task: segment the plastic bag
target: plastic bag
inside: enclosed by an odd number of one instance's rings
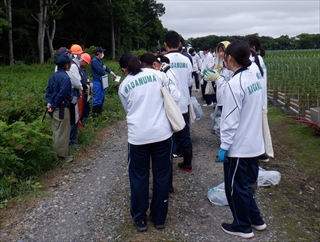
[[[198,102],[196,98],[193,96],[191,96],[191,100],[193,107],[194,112],[196,116],[196,120],[200,120],[200,119],[203,114],[203,112],[201,106]]]
[[[221,108],[220,110],[219,106],[216,106],[213,113],[210,114],[211,120],[211,133],[220,136],[220,129],[221,113]]]
[[[228,205],[228,204],[224,188],[224,182],[222,183],[216,187],[211,188],[207,193],[207,196],[209,200],[212,204],[223,206]]]
[[[258,186],[263,187],[268,187],[276,185],[280,182],[281,178],[281,173],[277,171],[269,171],[262,169],[264,168],[259,167],[258,180]]]

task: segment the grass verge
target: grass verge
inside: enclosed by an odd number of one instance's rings
[[[291,241],[320,241],[320,206],[319,202],[320,194],[320,179],[319,175],[320,167],[320,136],[315,135],[314,129],[305,124],[298,123],[293,119],[288,118],[289,114],[284,114],[279,107],[270,105],[268,116],[275,154],[275,159],[271,159],[269,163],[261,163],[260,166],[268,170],[276,170],[280,172],[282,177],[279,185],[269,190],[267,189],[262,191],[262,196],[259,200],[266,209],[266,217],[270,213],[278,218],[274,220],[279,222],[275,226],[283,228],[279,230],[287,234]]]

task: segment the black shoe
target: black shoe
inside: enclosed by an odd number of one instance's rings
[[[154,227],[159,230],[162,229],[166,228],[165,227],[165,225],[163,224],[155,224],[153,218],[151,214],[149,216],[151,221],[154,223]]]
[[[266,229],[267,227],[267,226],[261,217],[258,221],[254,222],[251,224],[251,228],[252,228],[258,231],[262,231]]]
[[[249,239],[254,237],[254,233],[253,233],[251,228],[247,228],[246,230],[242,231],[235,230],[232,225],[233,224],[222,223],[221,227],[224,232],[231,235],[239,236],[243,238]]]
[[[261,162],[268,162],[269,161],[269,157],[265,154],[264,154],[262,156],[261,154],[258,158],[260,163]]]
[[[163,223],[162,225],[158,225],[154,224],[154,227],[159,230],[162,229],[166,228],[165,227],[165,226]]]
[[[146,221],[140,220],[136,222],[134,221],[133,220],[133,224],[138,232],[143,232],[147,231],[147,226]]]

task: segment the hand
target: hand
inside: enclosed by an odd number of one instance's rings
[[[117,76],[117,75],[113,74],[113,76],[116,80]]]
[[[226,162],[227,161],[226,156],[227,150],[225,150],[221,148],[220,149],[218,153],[218,160],[221,162]]]
[[[207,71],[204,76],[204,79],[207,81],[212,81],[214,82],[218,80],[221,76],[215,71],[213,70],[209,70],[211,71]]]

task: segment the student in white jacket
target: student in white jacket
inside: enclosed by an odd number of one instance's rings
[[[259,39],[255,36],[251,36],[246,39],[249,45],[251,50],[256,53],[258,60],[253,57],[256,55],[251,55],[251,61],[253,62],[260,63],[257,65],[260,65],[263,71],[264,89],[265,89],[263,103],[263,107],[267,112],[267,106],[268,102],[267,95],[267,71],[266,66],[264,62],[263,58],[265,55],[266,54],[264,49],[261,45]],[[259,161],[262,162],[267,162],[270,160],[269,159],[268,155],[264,154],[260,156],[259,157]]]
[[[201,67],[201,61],[199,55],[195,52],[194,48],[190,48],[189,50],[189,54],[191,55],[193,63],[193,68],[192,75],[195,81],[196,90],[198,93],[200,86],[199,75]]]
[[[259,167],[258,166],[258,156],[264,153],[264,144],[262,130],[262,87],[258,78],[247,69],[251,65],[249,45],[244,41],[240,40],[236,40],[227,47],[224,60],[226,67],[234,73],[232,79],[228,82],[226,87],[221,118],[221,143],[218,158],[224,165],[225,189],[227,198],[233,217],[233,222],[229,224],[224,222],[221,227],[224,232],[244,238],[252,238],[254,235],[252,228],[260,231],[266,229],[266,225],[262,219],[251,189],[248,182],[257,180]]]
[[[155,56],[151,53],[144,53],[140,58],[140,60],[142,67],[151,69],[151,70],[155,72],[156,75],[158,75],[162,82],[163,86],[167,88],[168,91],[177,105],[179,105],[178,104],[180,100],[180,92],[176,87],[178,81],[173,71],[170,67],[169,59],[166,57],[161,55]],[[171,173],[169,183],[169,193],[173,193],[174,192],[173,181],[173,172],[171,168]]]
[[[213,132],[219,136],[220,136],[220,116],[222,109],[224,95],[224,91],[227,85],[227,83],[231,78],[233,74],[233,72],[227,69],[224,64],[223,62],[225,51],[227,47],[230,43],[229,41],[222,41],[217,45],[216,50],[216,56],[215,62],[214,71],[209,71],[204,75],[204,79],[208,82],[215,82],[214,84],[216,91],[216,97],[217,103],[215,109],[213,113],[213,118],[214,126],[212,130]]]
[[[139,233],[147,230],[147,212],[149,205],[149,182],[150,156],[152,159],[153,187],[153,194],[150,209],[150,215],[156,229],[164,229],[166,218],[168,212],[169,186],[169,182],[172,165],[172,129],[164,108],[162,92],[161,93],[162,82],[152,69],[142,68],[138,58],[131,53],[124,53],[119,60],[120,66],[126,77],[119,86],[118,95],[127,114],[126,116],[128,129],[128,166],[131,194],[131,205],[130,209],[134,225]]]
[[[209,70],[213,69],[215,62],[215,60],[212,55],[210,51],[210,47],[207,45],[205,45],[202,47],[203,55],[201,66],[201,78],[203,78],[206,71]],[[207,81],[203,80],[203,84],[201,85],[201,89],[203,98],[206,102],[206,103],[202,105],[206,107],[214,106],[216,102],[216,98],[214,94],[206,95],[205,92],[206,85],[208,84]],[[212,85],[212,83],[208,83],[211,85]]]
[[[175,145],[181,148],[183,155],[183,162],[178,163],[178,166],[182,169],[187,172],[192,172],[192,144],[190,135],[189,116],[188,108],[190,101],[189,86],[192,86],[192,66],[189,59],[183,55],[179,52],[180,42],[180,35],[175,31],[170,30],[166,33],[164,45],[167,51],[166,57],[168,57],[170,61],[170,66],[173,70],[175,74],[178,81],[177,88],[180,92],[180,100],[178,106],[184,118],[186,125],[184,129],[173,134]]]
[[[170,60],[166,57],[162,55],[159,55],[155,56],[151,53],[144,53],[140,58],[140,60],[142,67],[147,68],[154,70],[156,70],[156,73],[162,81],[163,82],[163,86],[165,86],[175,102],[178,106],[180,99],[180,91],[177,89],[178,81],[173,71],[170,66]]]

